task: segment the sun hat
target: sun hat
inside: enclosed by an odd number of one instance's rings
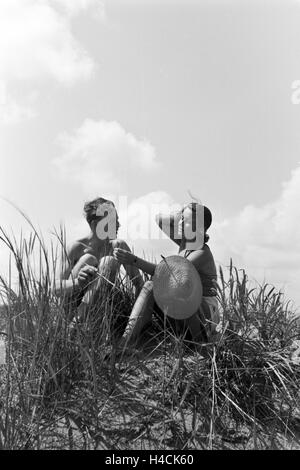
[[[181,221],[184,209],[189,208],[195,213],[200,209],[200,216],[204,218],[200,221],[200,225],[199,230],[203,230],[203,228],[205,233],[210,226],[212,222],[212,215],[210,209],[204,205],[193,202],[183,206],[178,210],[168,213],[158,213],[155,218],[156,222],[161,230],[173,241],[179,244],[182,237],[180,226],[180,221]]]
[[[193,315],[198,309],[202,300],[203,290],[200,276],[193,264],[189,260],[178,255],[174,255],[164,258],[156,267],[153,278],[153,292],[155,300],[160,309],[167,315],[175,319],[186,319]]]

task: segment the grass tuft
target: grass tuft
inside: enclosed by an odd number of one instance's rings
[[[6,350],[6,363],[0,366],[0,449],[234,449],[299,448],[299,322],[282,296],[275,288],[266,284],[249,289],[246,272],[237,270],[231,263],[225,273],[220,267],[218,297],[222,318],[214,344],[210,345],[208,358],[203,357],[169,329],[164,328],[156,317],[135,349],[120,359],[117,353],[117,345],[135,300],[132,286],[126,277],[120,275],[115,289],[110,289],[104,281],[97,303],[83,320],[68,321],[68,313],[53,289],[55,279],[58,275],[58,259],[65,251],[65,235],[62,228],[49,249],[41,236],[31,224],[32,235],[25,239],[21,236],[19,242],[0,228],[0,240],[10,249],[11,259],[17,270],[18,282],[12,286],[12,279],[0,275],[0,290],[3,303],[0,314],[0,340],[4,341]]]

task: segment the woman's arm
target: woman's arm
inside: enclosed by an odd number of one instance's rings
[[[209,259],[208,255],[205,250],[201,249],[202,250],[196,250],[191,252],[187,257],[188,260],[194,265],[197,270],[207,264],[207,263]]]
[[[149,262],[143,259],[138,257],[131,252],[125,249],[121,248],[115,248],[114,251],[114,255],[115,259],[122,263],[126,269],[126,265],[137,268],[150,275],[153,275],[157,264]]]
[[[135,257],[134,265],[139,269],[148,274],[152,276],[154,275],[155,269],[157,265],[154,263],[149,262],[141,258],[137,257]]]
[[[123,265],[130,280],[135,288],[135,292],[136,296],[138,296],[144,284],[144,280],[140,273],[138,268],[135,263],[131,262],[136,259],[127,243],[123,240],[118,239],[114,241],[112,245],[114,249],[113,254],[114,258]]]

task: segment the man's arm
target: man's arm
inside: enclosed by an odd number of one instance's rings
[[[70,277],[73,268],[75,263],[78,256],[78,252],[79,246],[77,243],[73,243],[71,246],[67,247],[65,251],[62,256],[61,262],[60,273],[59,279],[55,279],[55,292],[59,295],[72,293],[75,290],[79,290],[80,288],[79,283],[77,278]]]

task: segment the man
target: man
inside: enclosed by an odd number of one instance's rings
[[[93,302],[99,290],[101,280],[109,285],[113,286],[121,265],[123,264],[127,273],[135,288],[135,294],[138,295],[143,285],[143,279],[138,269],[134,266],[125,263],[119,263],[113,256],[114,249],[121,248],[129,252],[131,251],[126,242],[117,238],[118,229],[120,227],[118,215],[114,203],[111,201],[100,197],[84,204],[84,210],[85,216],[90,228],[90,233],[85,237],[73,242],[67,249],[62,258],[62,262],[60,279],[56,281],[56,292],[60,295],[64,295],[66,303],[71,306],[77,308],[80,315],[84,314],[86,310]],[[73,317],[75,309],[71,309],[70,316]]]

